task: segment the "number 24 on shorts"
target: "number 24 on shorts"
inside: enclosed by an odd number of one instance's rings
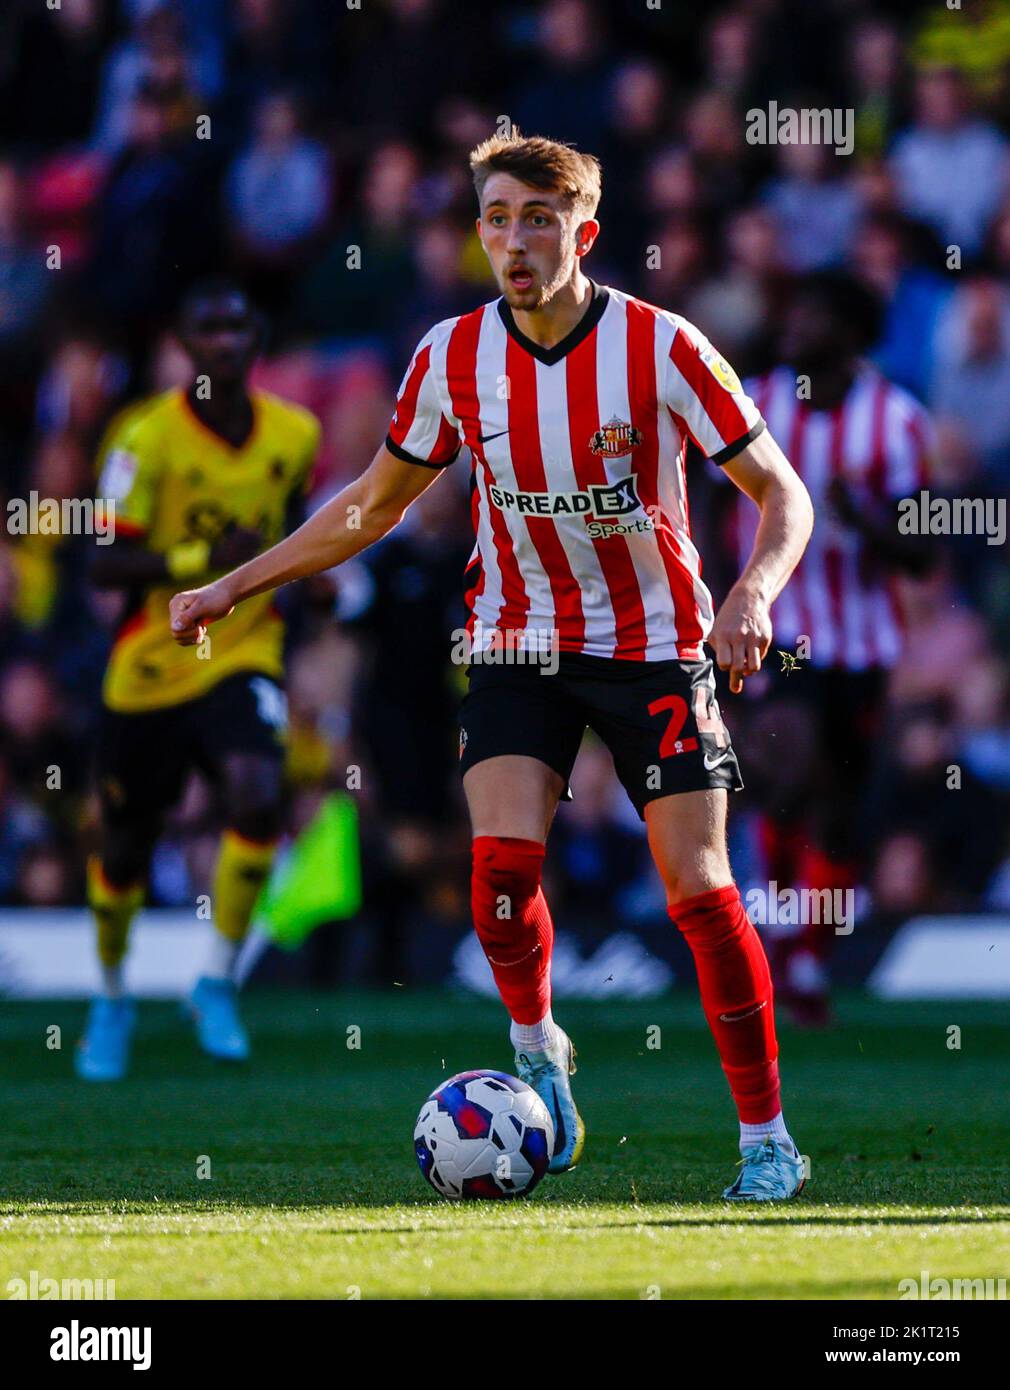
[[[648,707],[649,715],[656,716],[669,712],[668,724],[660,741],[660,757],[664,758],[696,750],[698,746],[698,739],[692,736],[685,739],[679,738],[689,714],[687,701],[680,695],[672,694],[651,702]],[[712,734],[719,748],[728,747],[728,736],[719,711],[718,704],[704,686],[700,685],[693,690],[693,705],[698,732]]]

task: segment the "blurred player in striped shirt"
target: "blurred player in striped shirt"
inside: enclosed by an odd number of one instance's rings
[[[863,357],[880,333],[880,308],[872,293],[844,272],[820,272],[799,282],[786,315],[780,347],[782,364],[745,385],[811,495],[817,520],[809,545],[773,609],[776,648],[800,656],[800,665],[768,663],[774,686],[771,708],[762,714],[762,727],[776,738],[763,798],[767,811],[762,838],[769,879],[783,886],[848,889],[860,883],[864,857],[859,810],[871,772],[874,743],[880,732],[888,672],[900,656],[904,639],[899,577],[921,575],[930,566],[929,538],[898,533],[896,502],[928,485],[934,441],[929,415],[911,394],[890,382]],[[781,936],[773,953],[779,992],[800,1021],[816,1024],[827,1020],[827,979],[823,963],[834,937],[834,923],[801,923]],[[755,532],[751,510],[734,498],[738,558],[749,555]]]

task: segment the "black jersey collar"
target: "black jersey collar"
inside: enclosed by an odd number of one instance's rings
[[[552,347],[548,348],[534,342],[518,328],[511,308],[503,297],[498,302],[498,312],[506,331],[522,348],[535,358],[546,365],[552,365],[560,361],[590,334],[600,321],[609,301],[609,290],[590,280],[593,291],[593,298],[589,307],[580,320],[566,336]]]

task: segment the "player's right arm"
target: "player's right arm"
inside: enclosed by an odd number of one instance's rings
[[[198,589],[177,593],[170,603],[170,622],[173,635],[182,646],[198,643],[205,625],[228,615],[237,604],[253,596],[328,569],[347,560],[383,537],[401,520],[408,507],[438,477],[439,468],[400,459],[382,445],[366,472],[320,508],[309,520],[275,546],[217,580]]]

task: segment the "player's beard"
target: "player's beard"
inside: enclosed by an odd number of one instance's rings
[[[525,289],[515,289],[506,278],[504,285],[503,294],[506,302],[513,311],[519,310],[529,312],[541,309],[546,302],[544,287],[536,283]]]
[[[533,271],[534,279],[532,284],[524,289],[516,289],[509,280],[507,272],[503,277],[502,294],[512,311],[535,312],[545,307],[559,291],[573,276],[576,258],[573,250],[560,261],[554,273],[549,280],[544,281],[538,271]]]

